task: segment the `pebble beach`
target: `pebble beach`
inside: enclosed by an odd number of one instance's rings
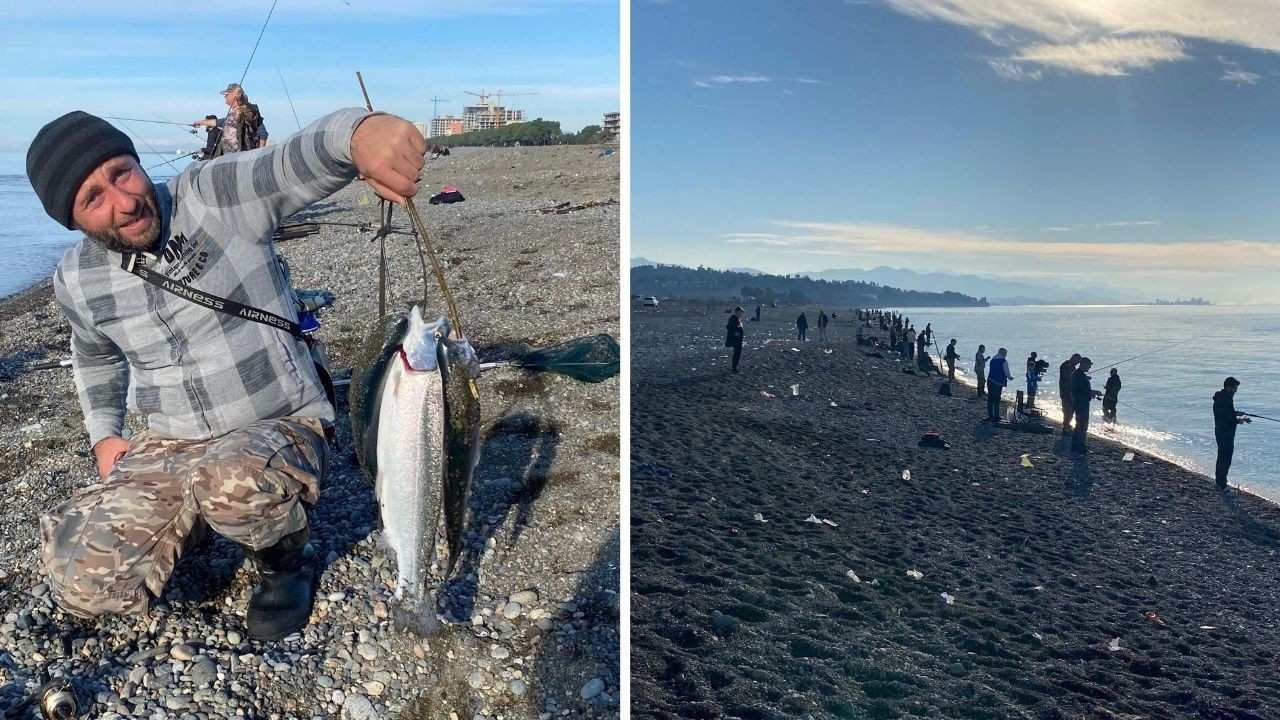
[[[1280,645],[1280,507],[1246,492],[1218,492],[1210,478],[1128,448],[1091,436],[1088,456],[1074,455],[1061,434],[1033,434],[991,427],[971,388],[955,384],[952,396],[938,395],[940,378],[904,373],[897,355],[855,345],[852,313],[836,316],[823,343],[811,325],[808,343],[796,342],[793,321],[802,308],[765,309],[762,322],[748,322],[740,374],[729,373],[730,349],[723,347],[726,303],[663,303],[659,308],[632,308],[631,470],[632,716],[638,718],[1216,718],[1237,720],[1280,717],[1277,651]],[[950,449],[917,446],[927,431],[939,433]]]
[[[347,417],[346,387],[338,387],[338,436],[319,503],[309,512],[313,541],[323,561],[313,616],[304,630],[277,643],[251,642],[243,632],[243,614],[255,576],[239,549],[221,537],[187,552],[148,617],[114,616],[84,622],[56,609],[40,574],[38,516],[96,479],[70,370],[31,371],[30,365],[68,357],[69,332],[46,281],[0,302],[0,427],[8,440],[0,448],[0,711],[24,718],[38,716],[21,705],[45,672],[71,679],[84,718],[439,718],[486,719],[615,718],[619,716],[619,379],[592,384],[508,368],[489,370],[480,380],[483,450],[472,489],[467,540],[457,568],[440,592],[443,629],[427,638],[394,627],[394,561],[379,543],[378,512],[371,484],[356,465]],[[483,361],[502,360],[518,347],[540,347],[599,332],[619,336],[619,155],[599,157],[600,146],[455,150],[451,156],[428,161],[418,205],[439,254],[469,338]],[[320,314],[321,330],[336,377],[345,379],[378,314],[377,248],[371,231],[353,225],[377,223],[377,197],[358,181],[291,219],[326,223],[318,234],[279,243],[298,288],[331,290],[338,302]],[[418,256],[409,235],[396,234],[387,243],[391,282],[389,308],[404,309],[424,295]],[[429,207],[425,200],[443,185],[456,185],[466,202]],[[430,317],[443,313],[443,303],[433,285],[426,290]],[[392,224],[408,229],[409,218],[398,209]],[[539,212],[565,202],[574,211]]]

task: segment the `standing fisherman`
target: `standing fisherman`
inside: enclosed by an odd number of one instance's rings
[[[1116,419],[1118,396],[1122,384],[1118,373],[1118,369],[1113,367],[1110,371],[1110,375],[1105,385],[1105,390],[1102,406],[1104,421],[1111,425],[1116,424]]]
[[[987,381],[987,390],[988,398],[987,402],[988,418],[993,423],[999,421],[1000,400],[1002,392],[1008,381],[1014,378],[1008,364],[1006,348],[1000,348],[995,356],[990,360],[990,371]]]
[[[1067,436],[1070,432],[1072,414],[1072,374],[1082,357],[1077,352],[1060,365],[1059,387],[1063,416],[1062,436]]]
[[[1037,353],[1033,351],[1027,360],[1025,377],[1027,390],[1026,408],[1031,409],[1035,408],[1035,399],[1037,391],[1039,378],[1039,373],[1037,370]]]
[[[797,317],[796,324],[798,331],[798,341],[807,341],[806,335],[808,324],[805,314],[803,312]]]
[[[946,350],[945,359],[948,369],[948,380],[954,380],[955,364],[960,357],[956,349],[957,339],[952,338]]]
[[[1238,425],[1251,422],[1250,418],[1244,416],[1244,412],[1234,410],[1234,396],[1240,384],[1234,377],[1226,377],[1223,388],[1213,396],[1213,409],[1215,424],[1215,437],[1218,450],[1215,477],[1219,489],[1227,489],[1227,476],[1232,460],[1236,430]]]
[[[974,369],[976,377],[977,387],[977,398],[981,398],[985,393],[985,383],[986,365],[987,359],[984,354],[985,350],[985,345],[980,344],[974,358]]]
[[[1101,397],[1102,393],[1091,388],[1090,380],[1087,374],[1092,365],[1091,361],[1088,357],[1079,359],[1078,366],[1071,375],[1071,403],[1075,420],[1074,434],[1071,444],[1071,449],[1082,454],[1087,454],[1086,442],[1089,419],[1089,409],[1091,400]]]
[[[820,310],[818,321],[819,337],[820,340],[826,340],[826,329],[829,323],[828,317],[823,310]]]
[[[735,308],[734,312],[728,320],[726,328],[727,333],[725,347],[733,347],[732,368],[732,373],[738,373],[738,365],[742,350],[744,335],[744,328],[742,320],[744,309],[740,306]]]

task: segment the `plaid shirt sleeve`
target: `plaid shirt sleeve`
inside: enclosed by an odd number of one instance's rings
[[[71,326],[72,365],[75,384],[89,434],[91,447],[104,438],[120,435],[123,429],[126,405],[126,394],[129,377],[129,366],[121,349],[96,329],[91,321],[80,313],[80,308],[86,307],[85,299],[79,291],[79,286],[68,286],[65,281],[63,269],[61,265],[54,276],[55,296]],[[74,248],[66,257],[79,257]]]

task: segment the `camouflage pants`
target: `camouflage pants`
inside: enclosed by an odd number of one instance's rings
[[[189,537],[200,522],[235,542],[259,550],[308,525],[304,505],[315,504],[327,459],[327,447],[320,419],[298,417],[260,421],[213,439],[196,441],[167,438],[145,430],[130,439],[130,448],[105,481],[83,489],[41,518],[44,566],[54,599],[68,612],[85,618],[104,613],[145,612],[152,597],[159,597]]]

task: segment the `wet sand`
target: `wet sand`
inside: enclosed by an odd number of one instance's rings
[[[748,322],[740,375],[729,374],[729,350],[723,346],[726,305],[701,304],[632,311],[631,465],[632,711],[636,718],[1280,718],[1280,622],[1280,508],[1250,494],[1217,491],[1211,479],[1141,453],[1126,463],[1122,446],[1091,436],[1088,459],[1069,453],[1069,438],[1001,430],[979,422],[986,408],[958,383],[953,398],[936,395],[940,379],[904,374],[893,354],[874,359],[855,346],[852,314],[834,320],[827,341],[794,342],[795,307],[764,311],[763,323]],[[952,445],[948,450],[917,447],[921,434],[934,429]]]

